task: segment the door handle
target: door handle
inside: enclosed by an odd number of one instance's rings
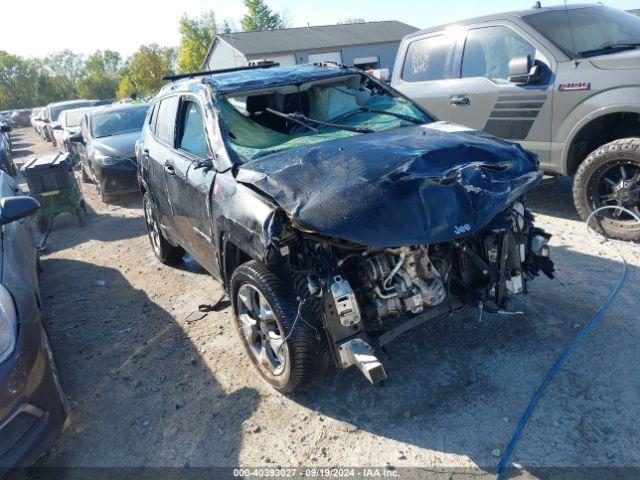
[[[170,161],[167,161],[164,165],[164,170],[166,174],[170,175],[174,175],[176,174],[175,169],[173,165]]]
[[[470,104],[470,100],[468,96],[464,94],[462,95],[451,95],[450,100],[451,105],[462,106],[469,106]]]
[[[143,157],[148,158],[149,156],[149,150],[147,149],[143,149],[142,152]]]

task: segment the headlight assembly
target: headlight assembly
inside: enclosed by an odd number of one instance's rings
[[[0,363],[4,362],[14,351],[17,338],[17,317],[14,302],[9,292],[4,286],[0,285]]]

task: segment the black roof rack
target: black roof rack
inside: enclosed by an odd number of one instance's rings
[[[188,73],[175,75],[168,75],[162,77],[163,80],[172,81],[188,78],[203,76],[249,70],[270,68],[279,66],[279,63],[269,61],[267,62],[261,62],[255,65],[244,66],[224,69],[212,70],[197,72]]]

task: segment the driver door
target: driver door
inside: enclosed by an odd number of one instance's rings
[[[487,26],[471,27],[466,31],[466,39],[462,45],[462,54],[456,69],[457,78],[450,81],[449,114],[450,121],[489,133],[502,138],[520,143],[524,147],[538,154],[542,166],[549,162],[550,150],[553,91],[553,77],[551,73],[550,56],[541,51],[534,40],[506,25],[496,24]],[[535,85],[520,85],[509,82],[509,62],[514,58],[526,55],[542,63],[543,80]]]

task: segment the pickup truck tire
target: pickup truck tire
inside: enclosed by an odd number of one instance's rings
[[[628,138],[614,141],[600,147],[589,155],[579,167],[574,179],[573,193],[575,205],[580,216],[586,220],[595,209],[607,205],[618,205],[623,206],[640,216],[640,138]],[[612,238],[629,241],[640,241],[640,224],[627,214],[620,211],[608,210],[599,217],[600,221],[593,223],[592,227]]]
[[[232,275],[230,284],[231,300],[234,310],[234,316],[239,336],[250,359],[262,377],[276,389],[282,392],[292,392],[309,381],[317,369],[317,344],[316,333],[307,321],[298,317],[298,311],[302,309],[294,296],[294,288],[257,261],[250,261],[238,267]]]
[[[143,208],[150,242],[155,255],[161,263],[169,265],[174,263],[184,256],[185,252],[180,246],[172,246],[165,238],[158,222],[148,193],[145,192],[143,199]]]

